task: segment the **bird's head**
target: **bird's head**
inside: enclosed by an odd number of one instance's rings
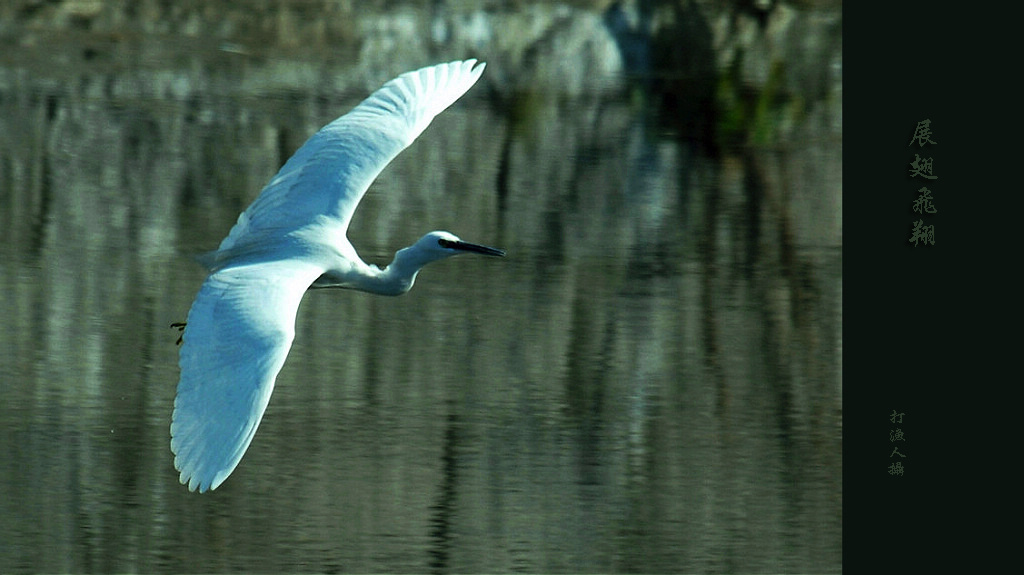
[[[491,256],[501,257],[505,256],[505,250],[466,242],[453,234],[445,231],[434,231],[425,235],[413,245],[412,249],[420,254],[427,261],[435,261],[448,257],[465,253],[472,253]]]
[[[396,295],[407,292],[411,288],[420,269],[429,263],[464,253],[473,253],[501,257],[505,255],[505,250],[465,242],[453,234],[443,231],[434,231],[425,235],[412,245],[397,252],[394,259],[384,271],[389,289],[376,292]]]

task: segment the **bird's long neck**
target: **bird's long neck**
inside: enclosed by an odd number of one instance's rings
[[[406,293],[413,285],[418,273],[427,262],[418,260],[409,248],[404,248],[396,253],[391,263],[379,272],[376,279],[376,286],[382,289],[374,293],[386,295],[400,295]]]
[[[396,253],[391,263],[382,269],[374,265],[365,264],[360,261],[357,265],[349,265],[347,271],[335,270],[325,273],[312,284],[311,288],[347,288],[376,294],[397,296],[406,293],[413,285],[417,274],[422,267],[433,260],[424,258],[409,248],[404,248]]]

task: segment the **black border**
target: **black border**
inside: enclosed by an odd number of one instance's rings
[[[1010,397],[1017,386],[989,367],[1005,347],[1007,330],[998,328],[1016,306],[1002,298],[1010,286],[1000,287],[998,254],[1015,218],[1012,207],[998,208],[1015,187],[1009,177],[1021,161],[1014,158],[1015,88],[1008,87],[1020,49],[1011,47],[1020,32],[1002,32],[1016,21],[997,7],[915,2],[881,3],[850,2],[844,6],[844,219],[844,334],[843,338],[844,432],[844,572],[857,573],[949,572],[954,569],[977,570],[999,554],[987,537],[997,523],[985,517],[1000,507],[989,498],[1008,495],[986,486],[1015,459],[997,446],[1008,416],[1001,404],[1016,404]],[[938,213],[925,219],[935,226],[935,245],[914,247],[908,240],[913,221],[921,218],[910,209],[923,180],[910,177],[908,168],[916,153],[933,157],[936,180],[930,183]],[[888,431],[902,427],[905,476],[895,478],[886,473],[892,449]],[[917,121],[930,118],[936,147],[908,147]],[[895,409],[905,413],[903,426],[891,424],[887,416]]]

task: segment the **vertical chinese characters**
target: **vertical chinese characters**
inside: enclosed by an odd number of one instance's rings
[[[903,476],[905,472],[902,459],[906,459],[906,455],[900,452],[897,442],[905,442],[906,440],[902,427],[897,427],[889,430],[890,443],[894,445],[889,457],[891,462],[888,468],[888,474],[895,476]],[[902,426],[905,413],[893,410],[889,418],[891,423]]]
[[[925,245],[935,245],[935,234],[934,225],[925,225],[925,219],[921,218],[913,223],[912,234],[908,241],[913,243],[916,248],[921,242]],[[933,172],[933,159],[929,157],[923,157],[915,152],[915,158],[910,164],[909,172],[911,177],[920,177],[925,179],[934,180],[939,178]],[[919,195],[912,206],[914,212],[920,214],[936,214],[937,210],[933,202],[932,192],[925,185],[917,190]],[[927,145],[938,145],[931,138],[930,118],[918,122],[914,134],[908,147],[916,144],[922,149]]]

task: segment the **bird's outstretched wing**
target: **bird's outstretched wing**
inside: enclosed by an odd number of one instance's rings
[[[295,319],[300,300],[308,287],[324,269],[297,259],[226,268],[211,274],[202,286],[189,312],[180,353],[181,378],[177,390],[171,427],[171,446],[181,481],[191,490],[215,489],[235,468],[250,444],[267,406],[277,375],[285,361],[293,339]]]
[[[434,118],[464,94],[481,76],[485,65],[472,59],[433,66],[406,73],[388,82],[347,114],[330,123],[310,138],[286,163],[239,219],[218,250],[225,256],[255,249],[284,234],[309,225],[323,225],[325,216],[334,228],[344,235],[356,207],[371,183],[389,162],[418,137]]]

